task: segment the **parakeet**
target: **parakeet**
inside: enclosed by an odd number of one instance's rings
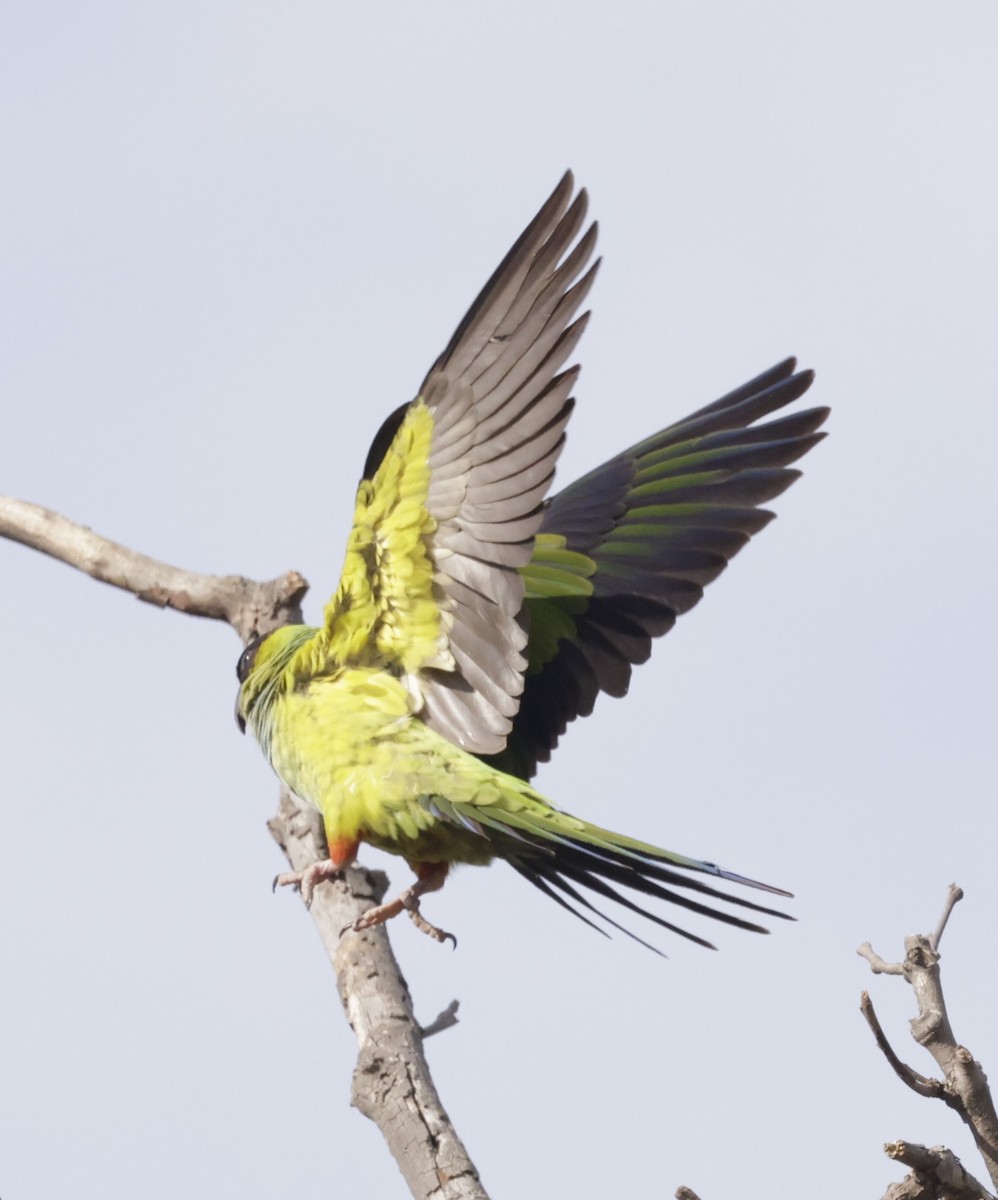
[[[588,200],[568,172],[490,278],[412,400],[390,414],[373,441],[359,486],[342,576],[319,627],[288,625],[247,645],[238,663],[237,719],[252,730],[284,785],[323,814],[330,858],[276,882],[299,884],[305,897],[353,860],[362,841],[404,857],[417,878],[397,899],[370,910],[352,926],[358,932],[407,911],[419,928],[441,941],[448,936],[420,914],[420,897],[441,887],[452,863],[484,865],[501,858],[544,893],[597,929],[597,918],[643,942],[595,903],[608,900],[704,946],[711,943],[654,911],[649,901],[663,901],[741,928],[765,932],[760,924],[711,902],[777,917],[785,914],[716,886],[717,879],[782,896],[790,893],[609,830],[558,809],[528,782],[573,718],[590,713],[599,692],[623,696],[633,666],[649,658],[652,639],[666,632],[772,514],[761,507],[800,476],[790,465],[817,444],[828,409],[815,408],[752,424],[802,396],[813,379],[790,359],[611,460],[547,499],[572,407],[578,365],[566,367],[589,317],[577,316],[595,278],[596,223],[583,232]]]

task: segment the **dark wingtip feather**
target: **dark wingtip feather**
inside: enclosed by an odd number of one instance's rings
[[[570,170],[565,173],[548,198],[500,262],[478,294],[454,332],[445,350],[431,370],[430,375],[450,357],[468,330],[478,318],[481,310],[500,283],[522,260],[525,250],[534,244],[538,230],[563,218],[568,208],[574,186],[574,176]],[[572,205],[574,211],[582,220],[588,203],[588,196],[585,189],[581,189]]]

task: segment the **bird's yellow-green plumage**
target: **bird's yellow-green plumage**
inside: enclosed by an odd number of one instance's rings
[[[621,929],[589,896],[614,902],[698,942],[705,940],[644,907],[650,897],[751,930],[760,926],[711,902],[784,915],[707,883],[709,876],[778,892],[720,868],[613,832],[556,809],[528,781],[572,718],[589,713],[599,691],[622,696],[634,666],[771,515],[761,506],[798,477],[790,464],[816,444],[827,410],[813,409],[753,425],[803,394],[812,379],[788,361],[608,462],[552,499],[547,498],[571,409],[577,366],[562,370],[588,319],[576,316],[594,277],[595,225],[580,236],[586,201],[567,175],[490,279],[412,402],[389,416],[373,444],[359,489],[340,585],[325,610],[322,627],[288,626],[250,644],[240,661],[239,711],[289,790],[322,812],[334,866],[343,865],[363,841],[405,857],[429,890],[440,885],[447,864],[507,861],[535,886],[592,925],[588,912]]]
[[[420,399],[409,408],[373,479],[360,484],[340,585],[327,606],[323,630],[301,648],[302,659],[293,664],[304,675],[317,674],[329,664],[383,667],[396,664],[404,672],[415,672],[445,655],[444,616],[433,592],[433,566],[426,546],[437,525],[427,510],[430,473],[428,463],[434,420],[427,406]]]

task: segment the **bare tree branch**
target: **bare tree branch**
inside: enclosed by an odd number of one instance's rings
[[[870,943],[866,942],[857,949],[857,953],[869,961],[873,974],[904,975],[903,963],[890,963],[881,958],[873,949]]]
[[[383,897],[388,883],[384,875],[353,866],[346,873],[345,884],[323,883],[317,887],[309,910],[334,968],[344,1010],[358,1040],[359,1054],[353,1080],[352,1103],[378,1125],[414,1197],[429,1200],[488,1200],[476,1170],[449,1119],[434,1088],[423,1050],[424,1036],[414,1015],[410,998],[383,925],[358,934],[340,932]],[[295,870],[327,857],[320,824],[285,791],[277,816],[268,825]]]
[[[343,884],[319,886],[310,911],[336,973],[341,1002],[358,1041],[360,1051],[353,1079],[352,1100],[358,1109],[377,1123],[416,1200],[488,1200],[477,1173],[437,1096],[423,1051],[424,1032],[419,1025],[384,926],[341,937],[340,932],[383,897],[388,883],[383,874],[351,867]],[[45,553],[107,584],[130,591],[141,600],[189,614],[222,620],[233,626],[244,640],[302,619],[300,605],[308,585],[296,571],[264,584],[238,576],[218,577],[194,573],[167,565],[112,541],[48,509],[0,495],[0,535]],[[327,856],[321,819],[285,793],[269,828],[296,870]],[[429,1027],[429,1033],[456,1024],[456,1001]]]
[[[300,605],[309,584],[296,571],[264,584],[238,576],[208,576],[167,565],[112,541],[49,509],[0,495],[0,535],[60,560],[97,580],[133,593],[137,598],[160,607],[168,607],[192,615],[223,620],[234,627],[245,642],[262,630],[302,620]]]
[[[998,1120],[984,1071],[968,1050],[957,1043],[949,1020],[941,985],[938,945],[953,907],[964,894],[956,885],[951,884],[942,916],[933,935],[910,935],[905,940],[906,955],[903,964],[886,964],[866,942],[857,952],[870,962],[874,973],[902,974],[913,989],[919,1009],[918,1015],[910,1021],[912,1036],[933,1056],[943,1075],[942,1086],[917,1074],[897,1059],[880,1030],[878,1043],[901,1078],[921,1094],[936,1096],[957,1112],[971,1131],[987,1166],[992,1185],[998,1185]],[[925,1195],[947,1195],[951,1193],[928,1191]],[[924,1194],[915,1192],[898,1192],[898,1196]]]
[[[911,1173],[900,1183],[892,1184],[884,1194],[883,1200],[994,1200],[992,1194],[964,1168],[957,1157],[945,1147],[929,1147],[898,1141],[884,1146],[885,1153],[891,1158],[913,1168]]]
[[[459,1006],[459,1001],[455,999],[430,1023],[422,1027],[421,1031],[424,1041],[428,1038],[455,1026],[459,1023],[457,1013]]]
[[[931,1079],[921,1075],[906,1064],[896,1055],[881,1027],[868,993],[864,991],[861,997],[861,1010],[877,1041],[878,1045],[899,1078],[916,1093],[928,1098],[943,1098],[944,1086],[940,1080]]]
[[[936,928],[930,938],[930,943],[933,949],[938,951],[940,941],[950,916],[956,903],[962,899],[964,894],[961,888],[955,884],[950,884],[944,909]]]

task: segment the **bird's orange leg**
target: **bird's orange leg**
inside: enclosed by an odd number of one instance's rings
[[[417,875],[417,881],[392,901],[370,909],[348,928],[354,932],[359,932],[386,922],[405,910],[418,929],[440,942],[450,939],[456,948],[457,941],[453,935],[434,926],[423,917],[420,911],[420,896],[440,889],[444,884],[450,865],[445,862],[410,864]]]
[[[273,880],[273,890],[280,886],[294,886],[300,889],[306,908],[310,907],[315,887],[320,883],[329,880],[341,879],[343,875],[343,868],[355,859],[360,841],[340,839],[329,844],[330,857],[316,862],[304,870],[280,874]]]

